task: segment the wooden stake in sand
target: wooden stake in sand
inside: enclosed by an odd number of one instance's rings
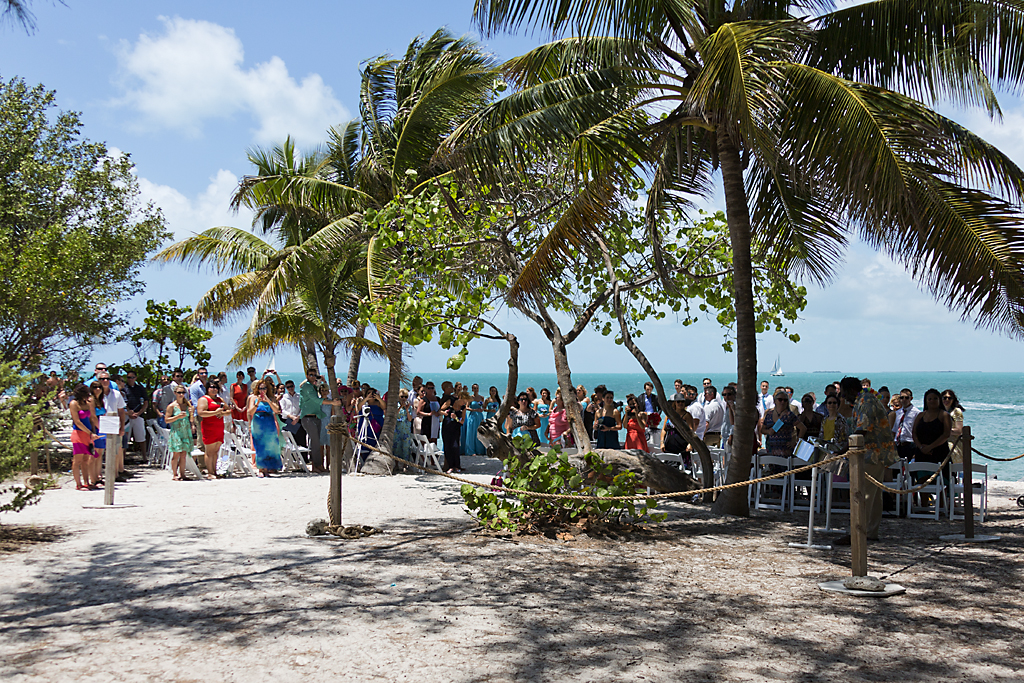
[[[331,418],[329,431],[330,451],[330,491],[328,505],[328,516],[331,524],[335,526],[342,526],[342,457],[345,445],[346,436],[343,432],[345,427],[340,415],[334,414]]]
[[[863,435],[856,434],[849,437],[850,450],[848,454],[851,514],[850,534],[851,538],[851,572],[853,576],[867,576],[867,569],[866,509],[864,493],[865,480],[863,474],[863,455],[864,439]]]

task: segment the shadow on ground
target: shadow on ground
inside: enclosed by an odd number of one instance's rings
[[[373,632],[377,646],[415,649],[434,639],[446,639],[452,659],[447,680],[484,680],[477,661],[500,667],[502,679],[521,680],[647,678],[681,680],[735,680],[739,672],[752,678],[810,681],[924,681],[1020,677],[1024,621],[1021,617],[1021,516],[1008,511],[991,515],[985,531],[1004,534],[998,545],[949,546],[936,540],[949,524],[889,519],[882,524],[885,541],[869,547],[872,574],[894,576],[910,588],[906,595],[886,600],[854,600],[817,591],[816,582],[848,573],[849,552],[791,551],[785,542],[804,538],[803,515],[758,515],[750,519],[716,518],[702,509],[676,505],[672,519],[651,535],[620,542],[499,539],[470,532],[472,525],[425,519],[415,528],[356,541],[268,538],[258,547],[232,547],[210,528],[184,527],[168,534],[97,543],[73,561],[51,556],[36,579],[0,597],[0,640],[21,654],[0,668],[21,672],[53,653],[45,646],[59,633],[77,633],[85,644],[90,635],[108,631],[115,638],[162,638],[170,633],[198,644],[213,642],[240,648],[264,646],[282,634],[346,641]],[[381,527],[398,528],[398,517]],[[73,655],[74,644],[61,651]]]

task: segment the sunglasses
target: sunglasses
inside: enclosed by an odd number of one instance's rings
[[[942,400],[951,400],[954,398],[951,396],[944,396],[943,395]]]
[[[176,394],[183,395],[187,392],[180,390],[178,390],[174,392]]]
[[[826,405],[839,405],[838,401],[826,401]]]

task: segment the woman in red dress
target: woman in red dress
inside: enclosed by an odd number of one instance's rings
[[[647,417],[646,413],[638,409],[639,402],[634,394],[627,395],[627,407],[625,413],[625,422],[626,432],[625,449],[636,449],[649,452],[645,428],[647,421]]]
[[[231,394],[233,406],[232,411],[232,420],[247,421],[248,418],[246,409],[248,396],[248,385],[245,380],[246,376],[244,372],[238,370],[236,383],[231,385]]]
[[[216,379],[210,379],[206,387],[207,394],[199,399],[197,406],[197,412],[201,420],[200,428],[205,450],[207,470],[206,479],[216,479],[216,466],[220,448],[224,438],[224,424],[223,417],[231,412],[219,396],[220,384]]]

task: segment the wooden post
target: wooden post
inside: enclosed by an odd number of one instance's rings
[[[330,524],[342,526],[342,460],[347,436],[339,431],[344,424],[340,415],[334,414],[331,418],[331,430],[329,430],[330,454],[330,489],[328,510]]]
[[[865,480],[863,474],[863,458],[864,436],[856,434],[849,437],[850,449],[848,453],[850,489],[851,519],[850,529],[851,543],[851,572],[853,576],[867,576],[866,531],[867,512],[864,493]]]
[[[964,425],[961,435],[963,459],[962,457],[963,476],[964,518],[964,535],[966,539],[974,539],[973,475],[972,466],[972,442],[971,427]],[[950,511],[954,508],[954,501],[950,499]],[[950,481],[950,494],[952,498],[952,481]]]
[[[107,446],[105,455],[106,459],[104,475],[104,505],[114,505],[114,492],[115,480],[117,476],[117,464],[118,452],[121,437],[115,433],[106,435]]]
[[[34,448],[30,455],[30,475],[34,476],[38,475],[39,465],[38,451]],[[38,432],[43,431],[45,436],[45,431],[41,416],[37,415],[34,418],[34,431]]]

